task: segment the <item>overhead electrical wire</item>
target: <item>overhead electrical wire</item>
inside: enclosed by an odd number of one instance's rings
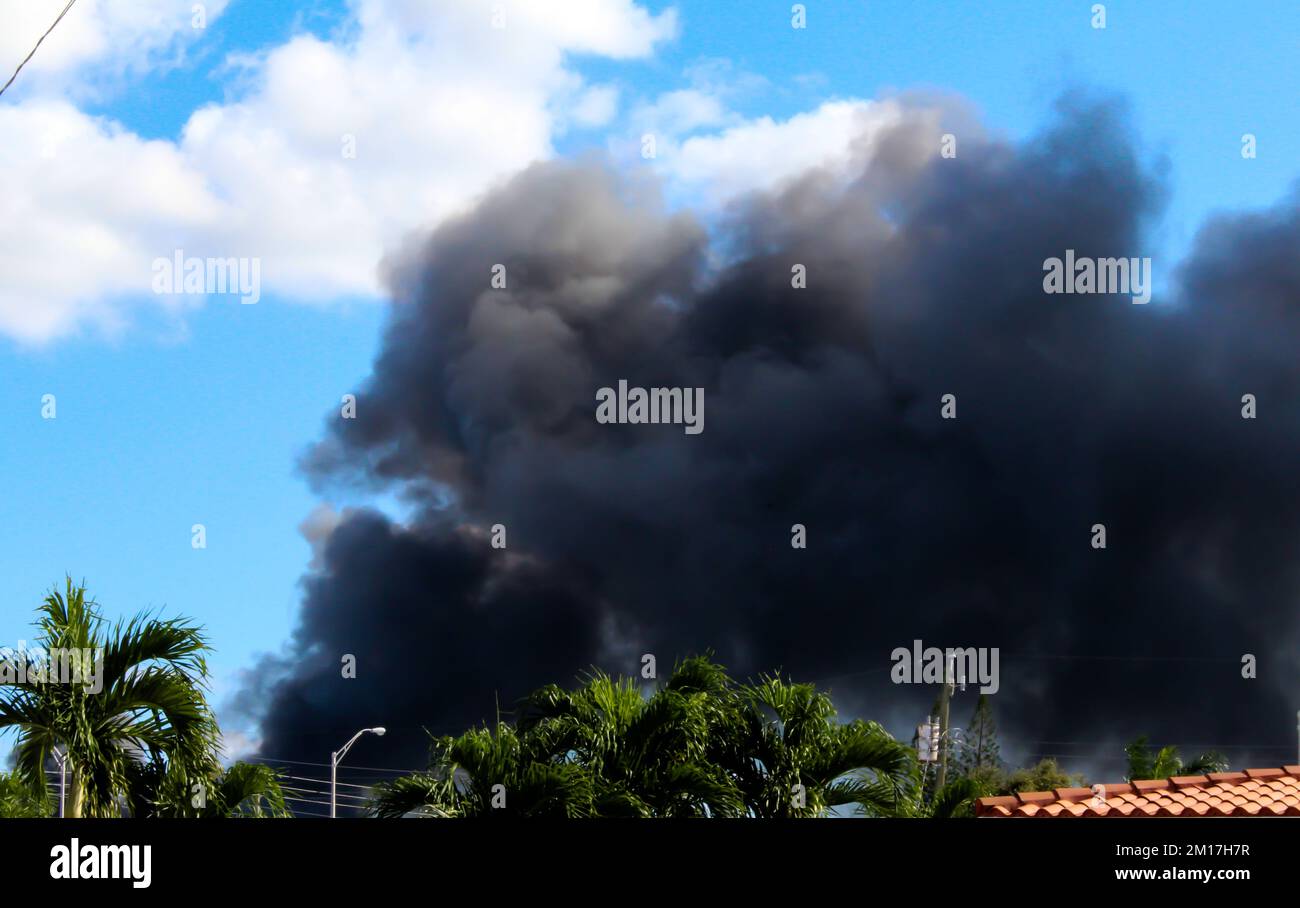
[[[11,86],[21,70],[32,58],[43,42],[60,22],[77,0],[68,0],[68,2],[53,23],[38,40],[32,50],[20,63],[3,87],[0,87],[0,96]]]

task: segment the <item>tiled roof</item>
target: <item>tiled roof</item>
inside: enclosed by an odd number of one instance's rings
[[[1104,798],[1089,788],[1065,788],[1044,792],[1023,792],[1016,795],[980,798],[975,803],[977,817],[1236,816],[1300,816],[1300,765],[1288,765],[1278,768],[1257,769],[1104,785]]]

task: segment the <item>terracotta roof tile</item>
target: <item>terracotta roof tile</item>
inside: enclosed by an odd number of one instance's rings
[[[1243,772],[1220,772],[1216,773],[1210,773],[1207,777],[1214,782],[1228,782],[1244,780],[1248,776]]]
[[[1089,788],[1059,788],[1054,790],[1058,799],[1076,802],[1093,798],[1093,791]]]
[[[981,803],[986,807],[991,808],[995,807],[1008,808],[1014,808],[1020,805],[1019,799],[1013,795],[1005,796],[989,797],[980,799]]]
[[[1207,776],[1183,776],[1160,780],[1142,780],[1104,785],[1105,801],[1100,804],[1094,803],[1093,788],[1063,788],[1047,792],[1023,792],[1013,796],[981,798],[975,802],[977,816],[986,817],[1224,816],[1300,816],[1300,764],[1276,768],[1250,769],[1241,772],[1212,773]]]
[[[1287,775],[1286,769],[1278,768],[1256,769],[1249,769],[1245,770],[1246,775],[1252,779],[1265,779],[1274,778]]]
[[[1159,790],[1168,787],[1168,780],[1136,780],[1131,783],[1136,792],[1144,793],[1150,791]]]

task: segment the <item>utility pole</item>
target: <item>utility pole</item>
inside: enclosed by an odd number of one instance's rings
[[[948,734],[949,724],[949,713],[952,678],[952,657],[945,660],[943,681],[940,695],[939,718],[939,767],[937,779],[937,789],[942,790],[945,785],[949,750]]]

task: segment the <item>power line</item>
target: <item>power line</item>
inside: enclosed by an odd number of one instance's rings
[[[59,23],[77,0],[68,0],[68,2],[54,22],[41,37],[36,43],[32,50],[17,67],[13,74],[0,90],[1,96],[12,84],[21,70],[34,55],[36,51]]]
[[[314,804],[327,807],[330,806],[329,801],[320,801],[308,799],[286,796],[284,800],[291,802]]]
[[[322,767],[328,768],[331,764],[306,761],[285,759],[270,757],[249,757],[245,760],[249,762],[274,763],[282,763],[298,765]],[[404,774],[415,774],[424,772],[427,770],[386,768],[359,766],[349,764],[343,767],[350,771],[360,770],[365,771]]]
[[[329,797],[329,792],[323,791],[286,786],[281,789],[283,790],[305,795],[312,795],[322,797]],[[345,798],[364,803],[369,803],[370,798],[358,795],[353,795],[342,793],[335,796],[340,799]]]
[[[330,785],[329,780],[288,775],[280,776],[280,778],[292,780],[296,781],[311,782],[324,785]],[[374,785],[361,785],[342,782],[335,783],[340,787],[350,787],[365,790],[373,789]]]

